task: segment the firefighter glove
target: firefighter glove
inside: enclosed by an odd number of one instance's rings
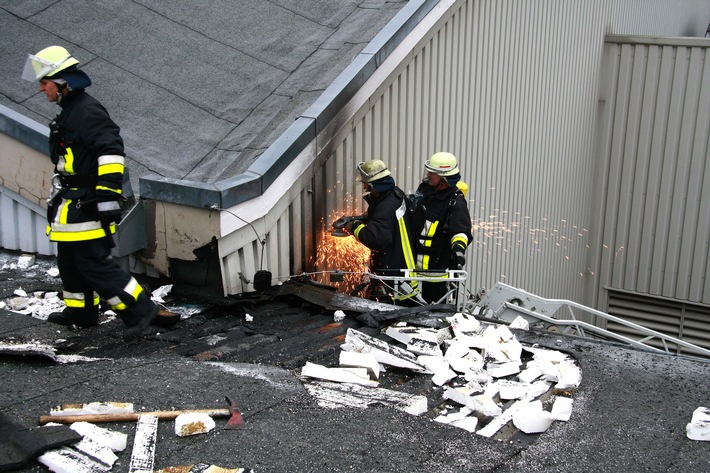
[[[108,201],[98,202],[97,207],[99,215],[99,220],[103,223],[119,223],[122,218],[122,212],[121,207],[118,201],[114,200],[110,200]]]
[[[364,225],[363,221],[357,220],[353,220],[346,223],[345,228],[345,229],[349,234],[357,236],[356,231],[359,227]]]
[[[451,259],[451,268],[459,270],[462,270],[465,265],[465,256],[464,252],[457,248],[452,254]]]

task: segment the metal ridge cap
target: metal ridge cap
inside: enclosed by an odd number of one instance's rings
[[[407,3],[365,47],[336,79],[332,82],[315,102],[304,112],[302,116],[316,119],[319,130],[323,129],[374,73],[377,69],[403,40],[433,8],[439,0],[414,0]]]
[[[261,176],[248,171],[234,177],[217,182],[213,184],[190,180],[170,178],[154,174],[148,174],[139,178],[140,198],[153,200],[206,209],[224,208],[257,196],[262,195]],[[237,200],[238,202],[227,204],[231,200]]]
[[[212,185],[192,181],[166,178],[155,175],[144,176],[139,179],[139,195],[144,198],[203,208],[227,208],[262,195],[280,174],[306,147],[323,127],[318,125],[328,123],[408,34],[430,11],[439,0],[410,0],[355,58],[347,68],[333,81],[310,107],[260,155],[244,173],[219,181]]]
[[[251,165],[246,171],[231,177],[209,184],[188,180],[169,178],[153,174],[139,178],[140,194],[141,198],[157,200],[201,208],[225,209],[259,196],[271,185],[278,176],[306,147],[315,137],[315,120],[300,117],[273,142]]]

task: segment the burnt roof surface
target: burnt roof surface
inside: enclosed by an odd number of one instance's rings
[[[685,430],[694,410],[707,404],[709,364],[706,360],[640,351],[615,344],[549,333],[514,331],[520,343],[569,353],[580,365],[583,381],[572,394],[574,402],[569,422],[555,422],[544,434],[517,434],[502,442],[433,421],[430,415],[416,416],[376,404],[363,408],[321,408],[306,390],[299,374],[306,362],[336,367],[345,331],[351,327],[377,337],[378,330],[363,326],[352,312],[341,322],[333,322],[333,309],[324,309],[327,293],[319,289],[307,297],[295,297],[300,291],[287,291],[287,297],[280,297],[278,288],[231,298],[202,299],[190,287],[175,285],[171,296],[182,304],[210,307],[169,328],[152,328],[142,340],[122,342],[120,321],[113,320],[88,329],[63,328],[23,314],[0,310],[0,339],[5,343],[42,342],[55,346],[58,354],[90,357],[93,361],[55,362],[45,355],[0,355],[0,377],[7,385],[0,393],[0,411],[24,427],[37,427],[38,418],[58,404],[103,401],[133,402],[137,411],[187,409],[225,408],[225,396],[232,398],[246,423],[246,430],[223,430],[226,421],[217,418],[215,431],[192,437],[176,437],[172,420],[160,420],[155,453],[155,469],[200,463],[273,472],[359,471],[364,472],[435,471],[439,472],[640,471],[700,472],[710,470],[710,453],[705,442],[688,440]],[[18,287],[28,292],[58,290],[58,279],[46,276],[53,259],[38,257],[37,264],[25,270],[12,267],[19,254],[0,252],[0,300],[7,300]],[[431,383],[431,377],[391,368],[381,376],[381,386],[410,394],[428,395],[431,409],[443,391]],[[136,423],[120,422],[99,425],[128,434],[128,447],[119,455],[112,471],[128,471]],[[38,472],[47,470],[33,461],[17,471]],[[166,281],[146,280],[156,288]]]
[[[68,48],[95,83],[87,91],[103,102],[122,130],[134,189],[141,175],[210,184],[243,173],[253,161],[307,109],[383,28],[409,2],[403,1],[371,0],[346,0],[194,1],[186,2],[141,0],[98,2],[91,0],[0,0],[0,27],[6,40],[0,46],[0,104],[45,125],[59,111],[56,105],[48,102],[35,85],[19,78],[27,56],[55,43]]]

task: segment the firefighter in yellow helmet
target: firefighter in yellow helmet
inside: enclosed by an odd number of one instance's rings
[[[106,300],[127,327],[123,338],[136,338],[157,315],[157,307],[136,280],[111,259],[112,236],[121,217],[125,153],[119,127],[112,120],[104,106],[84,90],[92,84],[89,76],[77,67],[79,63],[63,46],[51,46],[28,56],[22,75],[23,79],[39,82],[39,90],[61,107],[61,111],[50,124],[49,152],[55,171],[48,206],[47,234],[57,245],[58,266],[63,285],[64,311],[49,315],[48,321],[59,324],[83,327],[96,326],[99,321],[99,304],[101,299]]]
[[[346,231],[371,250],[370,270],[375,274],[390,276],[403,276],[401,269],[413,269],[415,264],[411,245],[410,227],[408,220],[406,198],[402,190],[397,187],[390,171],[382,160],[370,160],[358,164],[359,175],[365,191],[364,199],[368,205],[366,213],[358,219],[348,222],[345,226]],[[369,287],[369,298],[376,300],[402,305],[418,295],[417,284],[411,281],[401,284],[398,294],[394,294],[391,284],[386,285],[383,281],[373,280]]]
[[[456,157],[449,152],[436,152],[425,162],[426,176],[415,193],[417,204],[414,214],[414,232],[417,240],[415,251],[418,269],[431,270],[463,269],[465,265],[465,252],[472,239],[472,226],[466,198],[462,190],[467,191],[468,187],[460,181],[461,177]],[[448,288],[445,282],[427,282],[422,283],[422,296],[429,303],[446,302],[439,300],[446,295]],[[438,276],[436,272],[429,272],[428,276]]]

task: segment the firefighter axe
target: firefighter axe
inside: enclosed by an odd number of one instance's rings
[[[92,423],[113,422],[134,422],[138,420],[140,416],[145,415],[155,416],[159,419],[173,419],[182,414],[206,414],[212,417],[229,417],[227,424],[226,429],[238,429],[244,427],[244,422],[240,413],[236,408],[235,404],[229,397],[225,397],[230,408],[203,409],[187,410],[155,411],[122,413],[92,414],[62,415],[48,415],[39,417],[39,425],[44,425],[50,423],[70,424],[76,422],[88,422]]]

